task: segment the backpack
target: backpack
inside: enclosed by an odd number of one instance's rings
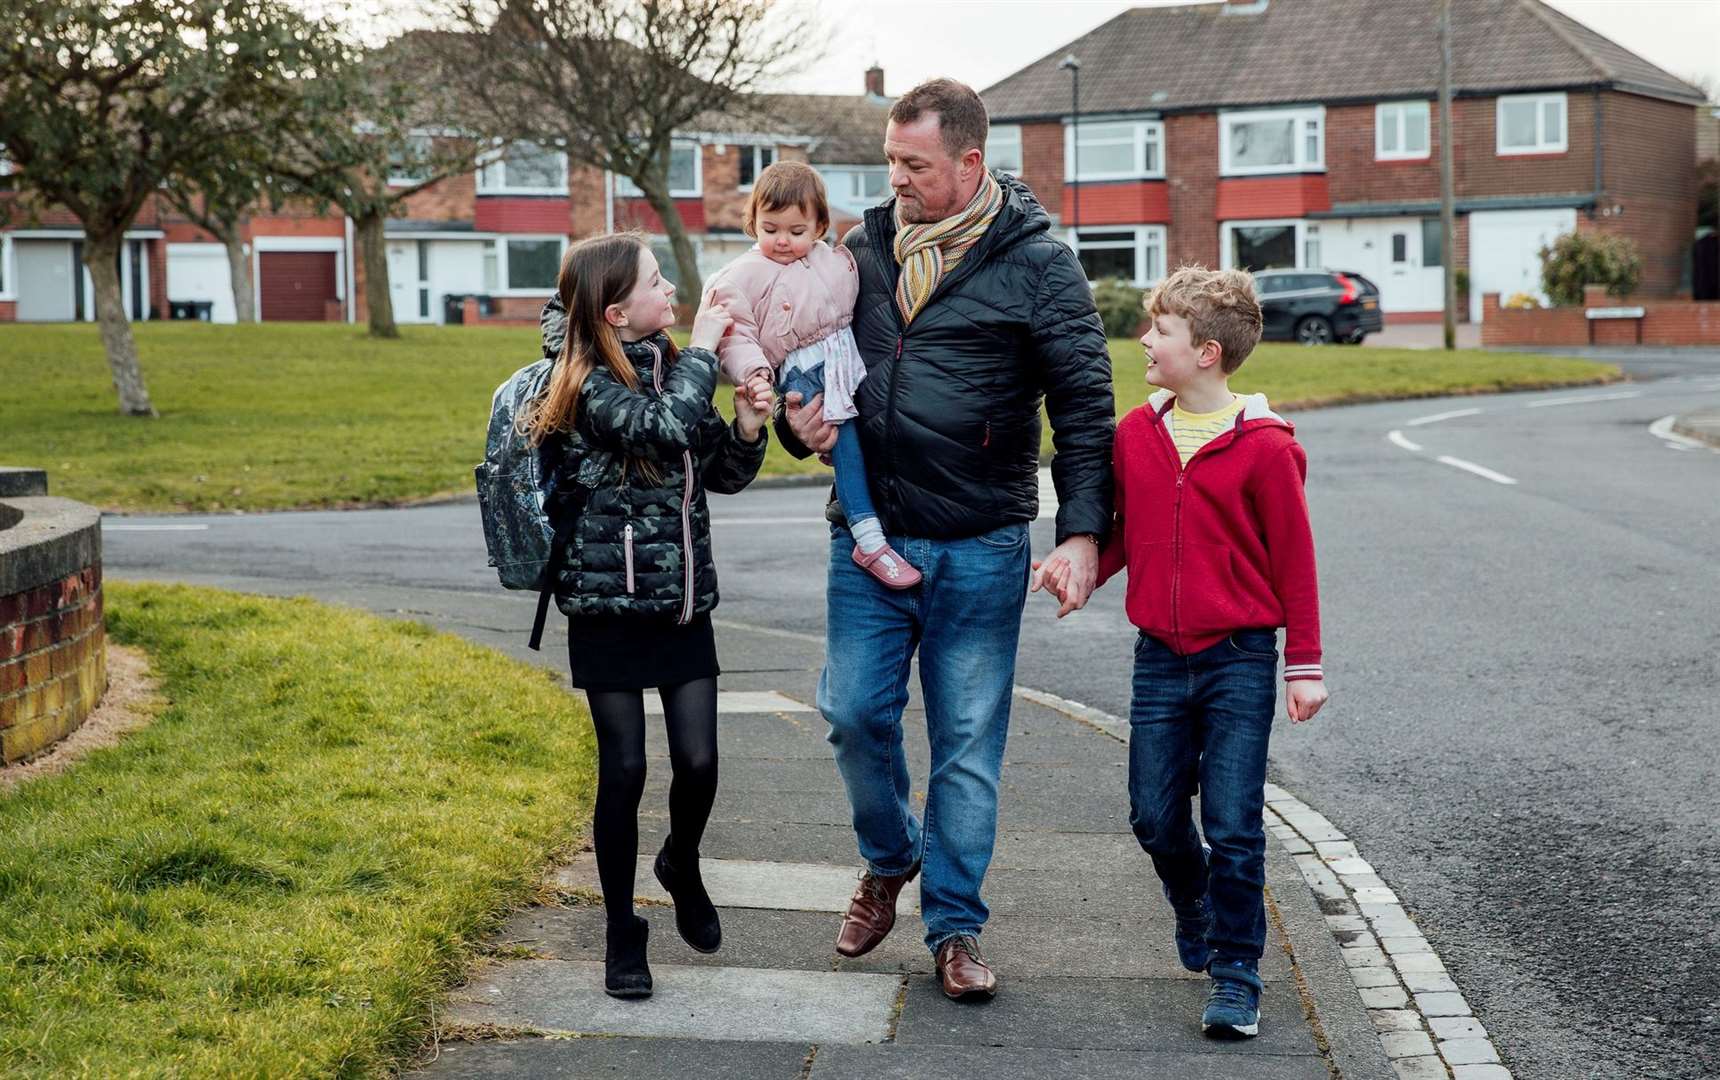
[[[488,557],[505,589],[538,591],[539,596],[529,647],[538,651],[549,604],[554,596],[572,530],[588,496],[609,463],[609,452],[578,452],[581,441],[551,438],[534,448],[515,425],[523,410],[545,390],[555,362],[546,358],[522,368],[502,383],[493,394],[483,462],[475,467],[475,480]]]

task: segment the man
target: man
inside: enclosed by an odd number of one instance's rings
[[[987,112],[972,88],[937,78],[906,93],[891,109],[884,146],[894,198],[871,210],[843,240],[856,259],[861,282],[853,326],[867,370],[855,400],[872,492],[891,546],[924,574],[919,586],[899,591],[884,587],[850,558],[855,543],[843,527],[834,528],[828,574],[827,658],[817,697],[849,798],[865,870],[838,935],[837,952],[850,958],[868,953],[892,930],[899,891],[920,873],[922,914],[943,990],[950,998],[991,998],[998,984],[976,941],[989,912],[979,895],[995,842],[998,784],[1007,730],[1020,621],[1030,577],[1028,526],[1037,516],[1041,401],[1053,424],[1057,544],[1042,572],[1057,571],[1064,614],[1085,604],[1112,515],[1114,407],[1105,337],[1081,268],[1069,248],[1051,235],[1049,217],[1025,185],[984,165]],[[913,815],[901,724],[911,660],[917,646],[931,748],[924,821]],[[835,443],[835,429],[822,421],[821,399],[780,401],[777,427],[791,453],[826,452]]]

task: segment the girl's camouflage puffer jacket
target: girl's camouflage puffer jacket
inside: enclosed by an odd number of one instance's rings
[[[560,477],[571,478],[592,449],[615,451],[593,486],[576,524],[556,591],[558,605],[565,614],[633,614],[671,618],[682,624],[718,605],[718,592],[705,490],[728,494],[742,490],[756,475],[767,449],[764,432],[750,445],[715,409],[716,357],[705,349],[684,348],[671,363],[667,336],[659,334],[624,347],[639,376],[640,390],[631,391],[604,367],[593,370],[584,384]],[[637,466],[626,468],[629,456],[650,460],[662,477],[654,484]],[[545,353],[552,348],[546,324]]]

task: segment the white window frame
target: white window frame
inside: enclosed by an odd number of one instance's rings
[[[386,182],[391,187],[407,187],[423,183],[428,174],[412,175],[400,170],[391,161]],[[425,151],[424,157],[427,158],[432,147],[432,137],[426,133],[411,133],[407,139],[408,145],[415,146],[421,143]]]
[[[559,245],[557,260],[565,255],[569,243],[565,234],[509,234],[487,238],[482,254],[486,258],[492,254],[496,260],[497,287],[488,291],[490,295],[508,297],[530,297],[545,296],[555,291],[555,282],[543,287],[513,287],[508,279],[508,264],[505,247],[509,243],[515,241],[556,241]]]
[[[1166,152],[1163,121],[1147,120],[1084,118],[1079,126],[1081,134],[1089,133],[1090,129],[1117,126],[1132,126],[1133,130],[1129,135],[1120,135],[1097,141],[1103,145],[1133,144],[1133,168],[1121,171],[1100,172],[1089,169],[1084,163],[1078,178],[1076,174],[1076,139],[1073,124],[1066,122],[1063,141],[1065,150],[1064,175],[1082,182],[1135,179],[1162,179],[1165,175]],[[1150,170],[1146,163],[1146,150],[1149,143],[1157,148],[1157,165]]]
[[[16,299],[16,272],[13,260],[14,254],[12,237],[8,234],[0,234],[0,300],[9,301]]]
[[[1500,96],[1496,100],[1496,156],[1504,156],[1559,153],[1568,151],[1568,135],[1570,122],[1568,94],[1562,93]],[[1504,142],[1505,122],[1504,114],[1507,103],[1533,103],[1537,141],[1532,147],[1507,147]],[[1545,106],[1556,101],[1560,106],[1562,129],[1556,142],[1549,139],[1545,130]]]
[[[1431,154],[1431,114],[1430,103],[1426,101],[1410,100],[1406,101],[1382,102],[1376,105],[1376,160],[1384,161],[1397,160],[1427,160]],[[1424,118],[1424,131],[1426,135],[1426,145],[1419,151],[1406,150],[1407,120],[1411,109],[1419,109]],[[1385,136],[1388,126],[1395,126],[1398,150],[1385,150]]]
[[[702,197],[702,165],[703,149],[701,143],[690,140],[673,140],[671,146],[671,156],[678,150],[691,149],[693,156],[693,183],[690,189],[671,189],[669,193],[670,198],[695,198]],[[643,194],[631,178],[620,174],[615,174],[616,196],[627,198],[642,198]]]
[[[1292,269],[1300,271],[1318,271],[1324,266],[1307,266],[1308,244],[1310,239],[1320,242],[1320,221],[1301,219],[1236,219],[1221,222],[1219,226],[1220,269],[1234,269],[1232,254],[1232,230],[1238,228],[1252,228],[1281,226],[1293,227],[1296,266],[1276,269]],[[1324,261],[1323,243],[1320,260]]]
[[[993,125],[989,130],[984,155],[988,167],[998,168],[993,164],[994,156],[994,146],[1013,146],[1015,161],[1024,166],[1022,138],[1022,130],[1020,125]],[[999,169],[1008,175],[1019,177],[1022,173],[1022,167]]]
[[[559,162],[558,184],[543,186],[509,186],[506,182],[504,150],[500,147],[486,153],[480,160],[476,172],[476,195],[569,195],[568,174],[568,157],[564,150],[556,149],[549,143],[534,143],[541,150],[553,150]]]
[[[891,192],[888,167],[867,167],[849,169],[851,199],[856,200],[867,200],[888,198]],[[877,176],[883,179],[882,190],[876,195],[870,195],[864,192],[864,180],[870,176]]]
[[[1220,111],[1219,118],[1221,176],[1236,176],[1325,172],[1324,150],[1325,146],[1325,106],[1310,106],[1301,108]],[[1294,123],[1292,142],[1293,161],[1285,164],[1237,166],[1231,164],[1232,123],[1275,119],[1292,119]],[[1305,151],[1310,124],[1317,133],[1319,156],[1311,160]]]
[[[738,154],[752,157],[754,172],[754,183],[737,184],[737,191],[750,192],[756,184],[757,177],[768,167],[779,159],[778,148],[773,145],[752,144],[736,147]],[[760,156],[763,151],[771,154],[771,162],[760,163]],[[737,165],[737,179],[740,172]],[[696,165],[695,171],[697,175],[698,170]]]
[[[1082,250],[1122,250],[1132,248],[1135,256],[1135,269],[1130,283],[1136,287],[1143,288],[1156,284],[1165,275],[1167,230],[1163,225],[1110,226],[1094,225],[1068,231],[1064,240],[1075,253],[1078,261]],[[1082,242],[1079,235],[1083,233],[1112,233],[1133,232],[1133,241],[1111,240]],[[1154,276],[1149,253],[1154,248],[1157,252],[1157,275]]]

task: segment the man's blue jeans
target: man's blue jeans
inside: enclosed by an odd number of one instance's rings
[[[908,591],[890,591],[852,561],[853,539],[846,529],[832,529],[827,598],[827,657],[818,692],[818,706],[830,725],[829,739],[850,800],[860,853],[873,874],[899,875],[921,864],[921,903],[928,947],[934,950],[951,936],[979,933],[989,914],[979,892],[994,850],[999,777],[1006,740],[1020,623],[1028,583],[1030,550],[1025,522],[958,541],[889,536],[890,544],[923,573],[923,583]],[[932,760],[923,823],[913,815],[901,717],[908,698],[909,662],[918,648]]]
[[[1265,944],[1264,881],[1265,836],[1262,819],[1268,746],[1275,705],[1277,658],[1275,631],[1245,629],[1200,652],[1181,657],[1151,636],[1141,634],[1136,642],[1130,724],[1130,785],[1131,826],[1142,847],[1148,852],[1173,906],[1193,902],[1205,894],[1213,907],[1213,925],[1208,939],[1215,961],[1259,961]],[[1206,856],[1192,819],[1190,803],[1199,786],[1201,830],[1212,854]]]

